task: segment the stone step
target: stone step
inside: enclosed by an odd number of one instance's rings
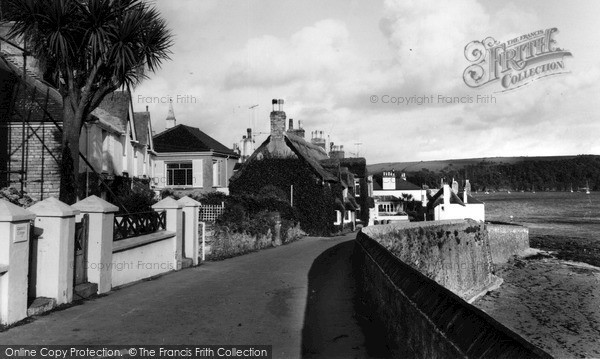
[[[94,295],[98,292],[98,288],[96,283],[92,283],[86,282],[75,286],[73,300],[87,299],[88,298]]]
[[[49,311],[53,309],[57,306],[55,299],[51,298],[41,297],[37,297],[29,307],[27,311],[27,315],[30,316],[39,315],[45,312]]]
[[[192,267],[193,265],[193,259],[191,258],[184,258],[181,260],[182,264],[182,269]]]

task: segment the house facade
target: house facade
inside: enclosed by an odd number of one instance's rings
[[[35,65],[35,59],[22,57],[23,49],[17,45],[0,42],[0,187],[11,186],[23,191],[36,200],[59,195],[63,108],[62,98],[56,89],[43,80],[43,74]],[[152,177],[153,155],[149,113],[132,113],[131,98],[129,92],[116,92],[108,95],[99,107],[94,110],[81,130],[80,143],[80,152],[86,160],[80,159],[79,178],[81,191],[78,195],[82,197],[93,194],[105,197],[115,178],[122,177],[132,180]]]
[[[390,221],[408,221],[409,217],[406,212],[408,203],[414,204],[419,201],[421,206],[425,206],[427,202],[426,190],[425,190],[414,184],[407,181],[404,173],[399,175],[393,171],[385,171],[381,174],[373,175],[373,193],[374,207],[369,220],[369,224],[386,223]]]
[[[233,175],[234,168],[240,156],[236,153],[199,129],[181,124],[177,125],[171,103],[167,120],[167,130],[153,137],[153,142],[156,153],[151,184],[152,188],[158,192],[167,189],[184,193],[190,193],[194,192],[203,193],[217,191],[228,193],[229,178]]]
[[[345,160],[341,158],[330,158],[326,150],[326,142],[320,138],[313,137],[309,143],[304,137],[305,130],[300,126],[295,129],[291,120],[286,131],[286,114],[282,109],[283,100],[273,100],[273,110],[270,115],[271,132],[269,136],[240,167],[231,179],[230,190],[232,194],[259,194],[264,188],[272,186],[278,187],[298,213],[300,224],[304,230],[313,235],[324,235],[341,228],[355,228],[357,210],[368,211],[368,205],[366,209],[357,202],[356,191],[358,178],[366,178],[366,165],[364,159]],[[366,197],[368,187],[364,186],[365,192],[359,188],[360,194]],[[353,170],[362,166],[361,172]]]
[[[131,178],[132,183],[141,184],[146,187],[154,175],[154,163],[156,155],[152,143],[150,114],[146,108],[146,112],[133,112],[130,92],[118,91],[107,96],[97,109],[93,111],[90,119],[85,123],[80,136],[80,151],[87,160],[88,164],[80,158],[80,172],[85,174],[85,180],[89,187],[94,181],[89,180],[97,173],[104,181],[109,183],[117,177]]]
[[[453,189],[448,184],[444,184],[443,186],[435,195],[431,196],[427,205],[427,210],[429,218],[435,220],[460,219],[471,219],[479,221],[485,221],[485,204],[481,201],[471,196],[468,191],[458,192],[457,184]]]

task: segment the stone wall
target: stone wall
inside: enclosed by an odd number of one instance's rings
[[[486,230],[488,234],[490,246],[492,262],[495,264],[500,264],[505,263],[513,256],[529,248],[529,231],[527,227],[506,223],[486,223]]]
[[[54,124],[48,123],[32,123],[31,127],[25,126],[25,141],[23,141],[23,128],[21,124],[14,123],[10,124],[0,124],[0,131],[7,140],[2,149],[0,160],[6,163],[6,169],[8,173],[4,174],[0,186],[11,186],[21,190],[21,179],[23,175],[23,189],[31,197],[36,200],[41,200],[50,196],[58,196],[60,183],[61,134]],[[25,173],[20,173],[21,169]]]
[[[453,358],[457,357],[476,358],[484,357],[497,358],[552,358],[548,354],[525,340],[480,310],[471,305],[452,292],[401,260],[376,241],[363,234],[358,236],[353,261],[357,275],[359,296],[371,311],[363,314],[384,327],[388,342],[397,356],[410,350],[415,358]]]
[[[379,243],[402,261],[465,299],[469,299],[494,283],[499,279],[493,275],[493,269],[488,238],[486,234],[483,222],[468,220],[447,220],[445,221],[417,222],[401,222],[385,225],[366,227],[358,236],[368,236]]]

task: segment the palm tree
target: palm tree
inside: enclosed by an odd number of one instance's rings
[[[164,60],[169,59],[172,36],[164,20],[155,8],[139,0],[2,0],[2,22],[9,22],[12,26],[8,37],[20,37],[27,44],[27,48],[38,61],[46,79],[58,89],[63,99],[63,125],[60,199],[70,205],[77,200],[77,184],[76,177],[79,172],[79,139],[82,126],[94,109],[98,107],[106,95],[120,88],[132,88],[146,78],[145,69],[155,72]]]

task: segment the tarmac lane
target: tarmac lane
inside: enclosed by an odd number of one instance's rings
[[[46,345],[121,345],[125,347],[133,345],[179,344],[196,345],[273,345],[273,358],[354,358],[385,357],[385,352],[370,349],[354,309],[355,291],[350,258],[354,244],[355,233],[340,237],[326,238],[307,237],[297,242],[217,262],[207,262],[201,265],[128,286],[68,308],[37,317],[31,322],[0,332],[0,344],[7,345],[41,344]]]

